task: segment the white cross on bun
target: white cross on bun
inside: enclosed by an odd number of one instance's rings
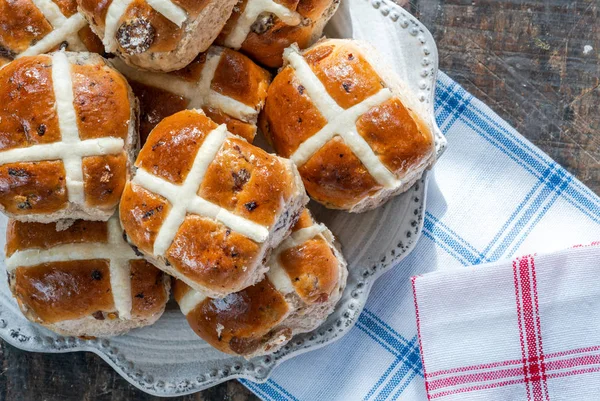
[[[208,343],[221,351],[250,358],[254,356],[272,353],[284,346],[294,335],[314,330],[332,313],[345,288],[347,275],[346,263],[335,243],[333,235],[324,225],[315,223],[306,209],[290,235],[274,252],[268,263],[270,269],[265,279],[253,286],[221,299],[212,299],[197,291],[193,290],[181,281],[176,281],[174,290],[175,298],[193,330]]]
[[[60,334],[84,337],[102,337],[123,334],[131,329],[152,324],[162,315],[169,297],[170,278],[135,253],[124,240],[117,216],[106,222],[76,221],[65,230],[57,231],[56,224],[28,223],[11,220],[8,225],[6,251],[6,264],[10,288],[23,314],[31,321],[42,325]]]
[[[0,5],[0,67],[9,62],[21,57],[37,55],[59,49],[65,49],[71,51],[89,51],[99,53],[103,53],[103,45],[99,38],[92,32],[83,16],[77,12],[77,5],[76,0],[63,0],[59,1],[45,0],[25,0],[13,1],[1,0]]]
[[[149,70],[166,72],[180,69],[191,63],[198,54],[207,50],[219,33],[229,17],[237,0],[209,0],[205,1],[187,0],[111,0],[99,2],[98,0],[77,0],[80,12],[85,16],[94,32],[102,39],[106,52],[115,53],[128,64]]]
[[[262,278],[267,269],[264,265],[272,249],[279,245],[288,235],[308,200],[298,172],[292,162],[267,153],[228,132],[225,125],[218,125],[198,110],[185,110],[166,118],[155,127],[136,160],[137,171],[127,184],[120,205],[120,215],[128,240],[156,266],[209,296],[221,297],[254,284]]]
[[[302,49],[309,47],[321,37],[325,26],[339,6],[341,0],[240,0],[234,9],[233,13],[217,39],[217,43],[243,52],[259,63],[268,67],[280,67],[283,61],[282,57],[284,49],[295,43]]]
[[[353,40],[326,39],[301,52],[295,45],[285,50],[284,56],[285,64],[269,88],[265,107],[259,121],[260,127],[279,155],[293,160],[297,165],[309,195],[317,201],[328,207],[357,213],[373,209],[398,194],[408,190],[435,161],[435,145],[431,118],[415,95],[383,61],[375,49],[367,43]]]
[[[233,50],[217,46],[211,46],[208,51],[201,54],[191,63],[184,68],[167,74],[145,71],[127,65],[118,58],[111,60],[112,64],[126,76],[140,102],[140,135],[142,145],[151,131],[161,120],[179,111],[186,109],[202,109],[206,115],[218,124],[226,124],[229,132],[241,136],[251,144],[256,134],[258,115],[264,104],[271,79],[271,74],[257,65],[245,55]]]
[[[137,121],[138,109],[137,100],[124,77],[97,54],[64,52],[60,51],[53,54],[19,58],[0,70],[0,211],[15,219],[34,222],[52,222],[63,219],[107,220],[114,214],[127,178],[132,167],[138,144]]]

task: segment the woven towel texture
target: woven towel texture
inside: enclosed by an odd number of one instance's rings
[[[372,290],[370,298],[355,327],[341,340],[322,349],[299,356],[281,364],[266,383],[258,384],[247,381],[242,382],[261,398],[267,400],[335,401],[374,400],[426,400],[424,372],[420,356],[411,277],[429,272],[463,268],[536,252],[540,254],[560,250],[575,244],[590,243],[600,238],[600,199],[587,188],[523,137],[486,106],[445,75],[440,73],[436,94],[436,118],[449,143],[449,147],[431,174],[423,234],[414,251],[396,267],[379,279]],[[482,340],[482,350],[489,345]],[[512,307],[516,306],[513,294]]]

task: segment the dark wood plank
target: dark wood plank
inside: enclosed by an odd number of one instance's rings
[[[430,28],[438,43],[441,68],[502,116],[522,133],[599,194],[600,188],[600,49],[600,0],[546,0],[542,1],[508,0],[416,0],[410,3],[404,0],[397,0]],[[133,388],[98,357],[92,354],[44,355],[25,353],[3,343],[0,347],[0,400],[46,400],[50,401],[91,400],[156,400]],[[177,401],[202,400],[210,401],[225,400],[244,401],[257,399],[238,382],[229,382],[193,396],[176,398]]]
[[[436,38],[440,55],[440,68],[493,109],[524,135],[598,194],[600,194],[600,118],[598,111],[600,97],[600,0],[546,0],[542,1],[506,0],[416,0],[410,3],[399,0],[430,29]]]
[[[122,378],[94,353],[47,354],[39,354],[24,352],[0,341],[0,400],[15,401],[19,400],[70,401],[119,401],[125,400],[148,401],[158,401],[162,398],[150,396],[138,390]],[[231,381],[196,394],[172,399],[176,401],[214,401],[218,400],[239,401],[250,401],[259,400],[253,394],[237,381]]]

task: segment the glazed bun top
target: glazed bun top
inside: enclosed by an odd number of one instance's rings
[[[135,254],[123,239],[118,217],[105,222],[76,221],[65,230],[57,231],[56,224],[26,223],[10,220],[7,230],[6,263],[11,288],[21,308],[28,318],[38,323],[49,324],[86,318],[93,320],[110,320],[145,319],[162,312],[168,298],[167,287],[162,272]]]
[[[345,261],[334,245],[335,240],[333,235],[325,225],[315,222],[309,211],[305,209],[292,230],[291,234],[273,253],[268,263],[270,268],[267,277],[279,291],[285,294],[294,293],[307,305],[329,302],[331,296],[335,296],[340,283],[341,272],[345,267]]]
[[[268,153],[227,132],[225,125],[218,125],[197,110],[184,110],[165,119],[154,128],[136,161],[137,171],[125,190],[120,205],[122,223],[130,242],[154,262],[156,266],[185,281],[190,285],[214,296],[223,296],[257,282],[262,275],[262,259],[287,235],[307,200],[299,175],[291,162]]]
[[[106,220],[114,213],[127,178],[130,154],[137,144],[136,123],[137,107],[130,88],[123,76],[108,65],[100,55],[89,53],[56,52],[52,55],[43,55],[21,58],[0,69],[0,189],[0,206],[9,215],[20,219],[47,222],[62,218],[100,220]]]
[[[102,39],[107,51],[112,52],[119,50],[133,54],[143,52],[152,48],[159,51],[173,48],[176,41],[180,39],[183,33],[181,28],[185,22],[199,14],[209,1],[163,0],[155,1],[135,0],[111,0],[107,1],[87,0],[79,0],[79,5],[83,12],[91,14],[93,22],[104,34]]]
[[[278,67],[282,65],[282,56],[285,48],[295,43],[301,48],[306,48],[316,41],[322,34],[323,28],[335,12],[341,0],[240,0],[233,13],[217,40],[217,43],[234,49],[239,49],[261,64],[270,67]]]
[[[391,70],[387,69],[375,50],[364,42],[337,39],[321,41],[303,53],[293,46],[285,50],[286,65],[275,78],[269,89],[266,105],[261,120],[261,127],[279,155],[290,158],[296,163],[311,197],[329,207],[354,211],[362,211],[378,205],[379,200],[398,189],[418,175],[435,160],[434,138],[430,118],[414,95]]]
[[[73,51],[83,51],[102,52],[103,46],[99,39],[93,34],[83,16],[78,13],[76,0],[51,1],[47,0],[1,0],[0,5],[0,66],[20,57],[37,55],[61,48]]]
[[[163,119],[184,109],[202,109],[206,115],[218,124],[226,124],[229,132],[242,137],[249,142],[253,141],[257,130],[256,126],[259,112],[264,105],[268,86],[271,80],[270,74],[244,55],[233,50],[213,45],[208,51],[200,55],[190,64],[183,69],[166,74],[144,71],[127,65],[119,59],[110,60],[112,64],[127,77],[136,95],[140,101],[140,136],[143,144],[153,128]]]
[[[127,63],[146,69],[157,71],[172,71],[183,67],[188,64],[201,52],[205,51],[215,39],[230,15],[236,0],[109,0],[105,1],[93,0],[77,0],[81,12],[88,20],[92,29],[101,37],[106,51],[122,57]]]
[[[314,221],[306,209],[288,237],[274,252],[268,263],[270,268],[266,278],[259,283],[222,299],[212,299],[199,292],[193,290],[180,281],[175,284],[174,295],[190,325],[196,333],[216,348],[224,352],[248,357],[276,351],[296,334],[314,329],[330,314],[340,298],[346,283],[346,262],[334,243],[333,235],[325,226]]]

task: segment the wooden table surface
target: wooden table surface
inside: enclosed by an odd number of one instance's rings
[[[436,38],[440,55],[440,68],[486,103],[527,137],[600,195],[600,19],[600,0],[488,0],[416,0],[412,2],[397,0],[427,26]],[[25,353],[3,343],[0,349],[0,400],[45,400],[49,401],[92,400],[157,400],[132,387],[97,356],[87,353],[48,355]],[[173,400],[242,401],[258,399],[237,382],[232,381],[195,395]]]

